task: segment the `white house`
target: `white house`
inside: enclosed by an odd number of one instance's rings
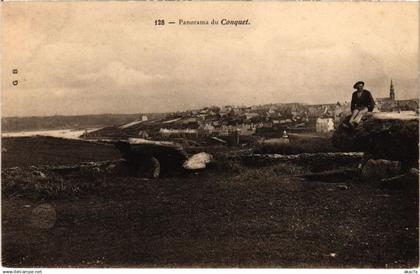
[[[334,122],[332,118],[317,118],[316,125],[316,132],[325,133],[326,133],[330,132],[334,130]]]
[[[211,125],[213,124],[207,123],[201,128],[204,130],[204,131],[211,134],[212,133],[215,131],[215,126]]]
[[[259,117],[260,115],[257,113],[252,112],[248,113],[245,113],[246,119],[251,119],[255,117]]]

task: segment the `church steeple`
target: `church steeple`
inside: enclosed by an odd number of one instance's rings
[[[391,100],[395,100],[395,95],[393,83],[391,78],[390,91],[390,98]]]

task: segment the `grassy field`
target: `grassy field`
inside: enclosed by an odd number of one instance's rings
[[[97,144],[89,143],[83,141],[57,138],[51,137],[21,137],[19,138],[2,138],[2,168],[20,166],[43,165],[55,165],[72,164],[91,161],[100,161],[120,158],[120,154],[118,150],[112,146],[106,146]]]
[[[67,177],[60,183],[79,186],[80,192],[65,196],[39,196],[29,193],[2,193],[2,260],[4,266],[19,267],[251,267],[411,267],[418,266],[418,180],[407,180],[391,185],[385,185],[378,182],[360,182],[356,180],[339,180],[334,183],[306,180],[298,176],[308,171],[308,167],[297,164],[285,163],[255,168],[242,166],[240,162],[226,162],[202,172],[186,174],[177,177],[148,180],[140,178],[110,176],[84,177]],[[118,158],[118,153],[109,148],[91,144],[68,143],[69,148],[56,144],[68,141],[37,138],[38,146],[28,146],[44,157],[39,159],[23,157],[21,140],[3,140],[3,145],[7,150],[3,155],[3,167],[33,164],[40,160],[44,164],[112,159]],[[33,222],[34,209],[41,204],[48,204],[56,210],[55,224],[49,228],[41,228]],[[45,179],[46,184],[55,182]]]

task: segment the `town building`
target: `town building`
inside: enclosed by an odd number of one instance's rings
[[[381,109],[381,107],[387,107],[387,108],[395,106],[395,92],[392,80],[391,80],[389,93],[389,97],[380,98],[376,98],[376,105],[378,109]]]
[[[189,137],[198,137],[198,130],[196,129],[173,129],[161,128],[159,131],[160,135],[163,137],[184,137],[182,138]]]
[[[321,133],[326,133],[330,132],[334,130],[334,122],[332,118],[318,118],[316,121],[316,132]]]
[[[418,98],[414,99],[402,100],[396,100],[396,90],[394,89],[394,85],[392,80],[391,80],[389,92],[389,97],[383,98],[376,98],[376,108],[380,111],[385,112],[406,111],[418,111],[419,106],[419,102]]]

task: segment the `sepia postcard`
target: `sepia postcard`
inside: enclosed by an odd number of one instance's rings
[[[419,257],[419,2],[304,2],[140,1],[6,2],[1,3],[1,254],[3,274],[37,274],[52,268],[82,269],[125,268],[154,269],[193,268],[338,269],[394,269],[395,273],[418,274]]]

